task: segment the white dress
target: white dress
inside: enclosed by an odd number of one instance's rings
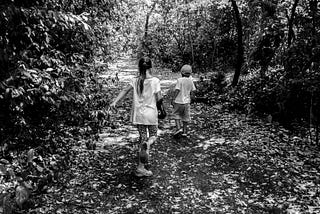
[[[150,125],[158,125],[158,116],[156,104],[156,93],[160,92],[160,81],[159,79],[155,77],[151,77],[144,80],[144,88],[142,94],[139,96],[137,92],[137,82],[139,78],[134,78],[130,83],[130,84],[133,88],[133,104],[131,114],[131,121],[133,124]]]

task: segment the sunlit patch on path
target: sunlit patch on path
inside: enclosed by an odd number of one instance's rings
[[[77,154],[70,169],[65,175],[63,186],[51,188],[50,193],[44,196],[43,200],[52,205],[44,207],[41,213],[87,213],[102,214],[111,213],[115,214],[126,213],[155,213],[159,214],[174,213],[196,213],[207,214],[211,213],[256,214],[285,213],[289,214],[312,213],[320,213],[319,186],[319,171],[320,159],[317,149],[303,148],[295,142],[296,137],[283,128],[267,124],[257,118],[250,118],[243,114],[225,111],[220,105],[208,106],[200,103],[192,104],[190,130],[188,138],[174,138],[172,134],[174,127],[174,122],[170,118],[160,121],[157,142],[151,147],[150,160],[148,166],[154,174],[151,178],[136,178],[133,173],[137,164],[138,133],[135,127],[130,124],[128,117],[130,100],[126,100],[119,108],[113,119],[118,123],[113,127],[105,127],[99,135],[98,140],[92,139],[98,146],[95,150],[85,149],[85,142],[76,150]],[[119,84],[112,87],[115,97],[120,90],[137,71],[135,61],[124,59],[118,64],[108,68],[113,71],[106,75],[113,75],[119,71]],[[160,68],[157,74],[161,80],[162,89],[167,92],[175,81],[175,74],[167,73],[160,74]]]

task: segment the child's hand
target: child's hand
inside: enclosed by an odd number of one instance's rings
[[[110,104],[110,107],[115,109],[116,108],[116,104],[117,103],[113,102]]]
[[[116,111],[117,112],[116,104],[118,104],[116,102],[112,102],[109,107],[109,110],[112,111]]]

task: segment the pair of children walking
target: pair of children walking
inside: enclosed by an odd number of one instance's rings
[[[147,163],[151,144],[155,142],[157,138],[158,118],[156,103],[162,99],[160,84],[160,80],[152,75],[152,62],[148,57],[144,57],[139,60],[138,66],[139,68],[139,75],[133,78],[128,86],[122,90],[116,98],[110,105],[111,107],[116,108],[117,103],[121,100],[132,90],[133,97],[131,115],[131,122],[137,127],[140,137],[138,157],[139,162],[135,173],[138,177],[147,176],[151,176],[154,174],[144,166]],[[182,134],[183,136],[187,136],[187,125],[190,120],[190,112],[191,92],[196,89],[190,76],[192,72],[191,65],[184,65],[181,69],[182,78],[178,78],[173,98],[171,102],[174,107],[172,119],[175,119],[177,129],[174,133],[174,135]]]

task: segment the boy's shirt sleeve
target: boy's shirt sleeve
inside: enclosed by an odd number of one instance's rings
[[[181,83],[180,79],[178,79],[176,85],[175,84],[175,89],[181,90]]]
[[[191,91],[197,90],[196,89],[194,82],[192,80],[192,90]]]

